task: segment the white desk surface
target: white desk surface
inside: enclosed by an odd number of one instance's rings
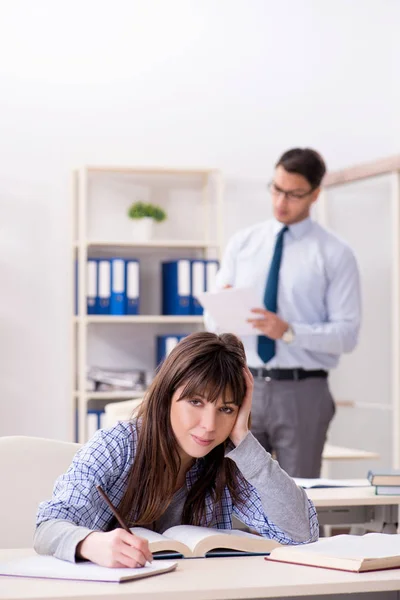
[[[339,506],[343,507],[358,506],[367,506],[400,505],[400,495],[394,495],[388,496],[375,494],[375,486],[371,486],[366,479],[366,487],[342,488],[311,488],[305,490],[309,498],[312,500],[316,507],[332,507]]]
[[[361,574],[357,574],[318,568],[268,562],[262,557],[235,557],[233,558],[193,559],[180,560],[176,571],[144,579],[121,584],[80,582],[22,578],[0,577],[0,600],[48,600],[117,600],[124,597],[137,598],[144,600],[209,600],[263,598],[283,598],[291,596],[377,592],[400,590],[400,569]],[[33,550],[0,550],[0,560],[30,554]]]
[[[375,452],[368,451],[344,447],[336,446],[326,443],[324,447],[323,454],[323,459],[328,460],[375,460],[380,458],[379,454]]]

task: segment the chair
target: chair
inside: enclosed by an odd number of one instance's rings
[[[130,419],[134,410],[139,407],[143,399],[139,398],[137,399],[125,400],[125,401],[109,403],[104,408],[105,413],[102,424],[102,427],[106,428],[111,427],[119,421],[126,421]]]
[[[0,513],[2,517],[2,522],[0,528],[0,548],[15,548],[32,547],[36,515],[39,503],[51,497],[55,479],[61,474],[66,471],[80,445],[56,440],[22,436],[0,437],[0,479],[1,483],[0,504]]]

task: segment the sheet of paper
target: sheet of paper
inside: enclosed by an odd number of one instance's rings
[[[147,563],[145,567],[135,569],[123,568],[108,568],[99,566],[90,562],[74,563],[67,562],[50,556],[30,556],[17,559],[11,559],[8,561],[0,562],[0,575],[27,577],[33,577],[110,582],[119,582],[121,577],[138,578],[144,577],[159,573],[173,568],[177,563],[164,561],[160,563],[153,562]]]
[[[219,332],[233,333],[237,335],[253,335],[258,333],[251,324],[247,323],[247,319],[252,318],[260,318],[258,314],[251,313],[251,309],[258,308],[263,308],[259,295],[254,288],[231,288],[215,292],[203,292],[198,294],[198,299],[204,308],[208,312],[218,328]]]
[[[339,479],[317,478],[313,479],[301,478],[293,478],[297,485],[306,489],[317,488],[347,487],[370,487],[370,482],[366,479]]]

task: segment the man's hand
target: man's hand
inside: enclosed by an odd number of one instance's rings
[[[280,339],[289,326],[289,323],[281,319],[276,313],[263,309],[252,309],[251,313],[262,315],[262,318],[254,319],[248,319],[247,321],[253,325],[253,328],[257,329],[259,332],[274,340]]]
[[[246,384],[246,393],[236,419],[235,424],[230,434],[230,438],[234,445],[237,447],[246,436],[249,430],[249,421],[251,409],[253,392],[254,382],[253,377],[247,366],[242,369]]]

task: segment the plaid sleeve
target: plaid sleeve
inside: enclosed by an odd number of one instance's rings
[[[240,505],[234,505],[233,510],[233,514],[241,521],[251,528],[256,530],[261,535],[277,541],[282,544],[303,544],[312,542],[318,540],[319,527],[316,510],[312,502],[308,498],[308,515],[310,527],[310,535],[308,539],[299,541],[294,539],[278,526],[265,514],[260,497],[255,487],[241,477],[240,480],[241,496],[242,500]]]
[[[36,524],[52,519],[63,519],[91,529],[101,529],[105,527],[111,517],[108,507],[104,502],[95,487],[100,484],[109,496],[111,501],[118,504],[122,496],[124,489],[121,479],[128,461],[130,436],[120,424],[109,430],[99,430],[94,436],[75,456],[68,470],[56,480],[51,499],[43,502],[39,505]]]

